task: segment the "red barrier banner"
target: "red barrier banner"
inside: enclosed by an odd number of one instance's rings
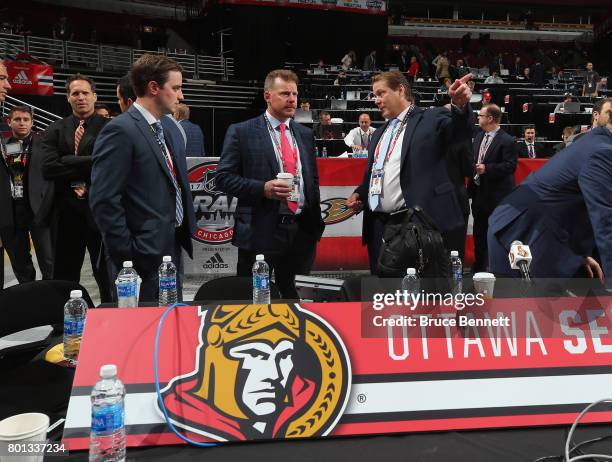
[[[40,95],[49,96],[54,95],[53,80],[53,66],[34,59],[30,56],[25,54],[20,54],[15,60],[7,59],[4,62],[6,66],[10,84],[12,88],[11,93],[16,94]]]
[[[362,214],[356,215],[345,206],[345,201],[362,181],[368,159],[332,158],[318,159],[318,166],[321,200],[321,208],[326,227],[322,238],[318,245],[313,270],[328,270],[335,271],[368,269],[368,259],[366,247],[362,246]],[[528,175],[546,163],[547,159],[519,159],[515,175],[515,181],[518,185]],[[465,263],[468,267],[474,262],[472,234],[469,230],[466,240],[466,254]]]
[[[571,424],[586,404],[609,396],[612,379],[612,298],[538,298],[483,300],[473,296],[471,305],[448,305],[425,308],[423,300],[412,306],[403,305],[404,312],[398,317],[398,303],[375,296],[369,303],[276,304],[270,305],[218,305],[177,308],[167,316],[159,340],[159,376],[162,402],[172,423],[181,431],[197,441],[241,441],[446,430]],[[154,386],[153,345],[163,308],[91,309],[88,314],[64,431],[64,441],[71,450],[87,449],[91,417],[90,393],[102,364],[117,364],[119,377],[126,384],[125,417],[128,446],[183,444],[166,423]],[[586,415],[584,422],[612,422],[612,403]]]

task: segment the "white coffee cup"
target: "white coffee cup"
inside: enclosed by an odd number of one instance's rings
[[[287,187],[291,189],[293,188],[293,180],[294,176],[290,173],[285,172],[283,173],[278,173],[277,175],[277,179],[285,182]]]
[[[46,436],[49,425],[49,417],[41,413],[25,413],[6,418],[0,422],[0,454],[4,454],[0,458],[1,462],[43,462],[44,453],[36,454],[32,453],[28,445],[34,443],[40,444],[40,450],[44,449],[43,445],[46,441]],[[9,445],[13,445],[13,449],[9,452]]]
[[[474,274],[473,279],[474,287],[476,292],[482,294],[485,299],[492,299],[493,297],[494,287],[496,278],[492,273],[484,272],[481,272]]]

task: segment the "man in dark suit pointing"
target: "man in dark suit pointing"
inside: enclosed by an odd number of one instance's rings
[[[452,144],[464,142],[470,138],[472,121],[469,103],[471,92],[466,83],[472,78],[469,74],[454,82],[449,89],[452,104],[450,110],[445,107],[424,110],[414,105],[408,82],[400,72],[394,71],[380,74],[373,78],[373,89],[377,106],[388,121],[381,129],[377,129],[370,143],[368,163],[362,183],[347,200],[346,205],[356,211],[365,210],[363,225],[363,243],[367,244],[371,271],[375,273],[385,225],[397,210],[418,206],[432,219],[442,233],[464,226],[465,222],[463,211],[458,200],[455,187],[449,178],[445,156]]]
[[[324,226],[321,216],[318,175],[314,149],[314,138],[311,130],[292,121],[297,105],[297,76],[289,70],[276,70],[269,73],[264,84],[264,95],[267,105],[267,111],[258,117],[230,126],[227,132],[215,179],[217,188],[238,199],[235,220],[233,244],[239,248],[237,272],[239,276],[249,276],[257,254],[262,253],[275,273],[275,279],[283,298],[298,298],[294,281],[295,274],[308,274],[315,257],[316,243],[321,237]],[[291,188],[276,177],[279,172],[291,173],[295,179]]]
[[[178,269],[179,280],[177,286],[181,299],[181,248],[192,254],[191,234],[195,227],[195,219],[186,171],[183,138],[175,123],[163,115],[172,113],[182,98],[182,68],[178,63],[164,56],[144,55],[133,65],[131,79],[137,99],[127,111],[112,120],[100,134],[95,146],[90,201],[94,217],[102,233],[109,261],[111,281],[115,279],[123,261],[131,260],[142,281],[139,299],[147,301],[158,300],[158,269],[164,255],[171,256]]]

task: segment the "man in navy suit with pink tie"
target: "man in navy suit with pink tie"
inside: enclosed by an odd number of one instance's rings
[[[291,70],[276,70],[269,73],[264,82],[264,98],[267,104],[267,111],[258,117],[229,126],[215,177],[216,187],[227,194],[238,198],[235,219],[233,244],[239,248],[237,274],[241,276],[250,276],[256,254],[264,254],[266,260],[275,274],[275,280],[283,298],[298,298],[294,280],[296,274],[308,274],[314,261],[317,242],[323,233],[324,225],[321,215],[318,174],[314,149],[314,138],[311,130],[291,120],[297,108],[297,77]],[[276,178],[278,173],[289,173],[293,175],[292,187],[288,187],[285,182]]]

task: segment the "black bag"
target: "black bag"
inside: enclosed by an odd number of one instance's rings
[[[391,216],[385,227],[382,244],[377,263],[377,274],[382,277],[405,277],[407,267],[414,267],[421,279],[430,279],[434,281],[426,287],[445,293],[450,287],[449,280],[451,276],[450,260],[440,233],[431,219],[419,206],[397,212]]]

